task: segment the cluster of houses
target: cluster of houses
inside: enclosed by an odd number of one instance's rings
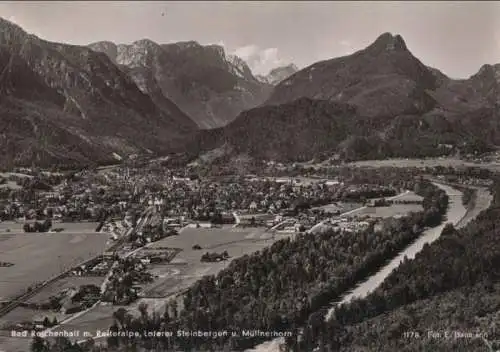
[[[23,221],[45,218],[66,222],[86,220],[96,221],[102,214],[104,206],[103,198],[104,190],[99,188],[99,184],[94,184],[87,181],[83,182],[68,182],[65,178],[58,186],[50,186],[50,189],[34,189],[30,186],[13,189],[3,189],[0,196],[0,219]]]
[[[230,257],[227,251],[225,251],[221,253],[211,252],[207,252],[201,256],[201,262],[217,262],[226,260],[230,258]]]
[[[92,260],[92,261],[77,267],[72,270],[70,274],[74,276],[106,276],[110,269],[113,263],[112,258],[104,256]]]

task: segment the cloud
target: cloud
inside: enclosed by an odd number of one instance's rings
[[[286,61],[282,58],[277,48],[266,48],[264,49],[257,46],[257,45],[252,44],[240,47],[234,50],[232,54],[237,56],[244,60],[249,66],[254,74],[259,74],[263,75],[268,74],[270,70],[277,67],[285,65]]]
[[[220,46],[224,48],[226,48],[226,46],[224,42],[224,41],[221,40],[217,42],[211,42],[206,45],[216,45]]]

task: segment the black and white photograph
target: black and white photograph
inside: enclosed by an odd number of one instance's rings
[[[500,352],[500,1],[0,1],[0,352]]]

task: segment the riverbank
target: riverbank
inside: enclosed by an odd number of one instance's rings
[[[330,308],[326,316],[328,320],[334,311],[335,307],[338,303],[344,303],[356,298],[360,298],[364,297],[378,287],[393,270],[398,267],[401,262],[404,258],[413,259],[418,252],[420,252],[425,244],[434,242],[440,235],[446,223],[458,224],[465,218],[467,211],[462,202],[462,192],[450,186],[437,183],[433,183],[438,187],[445,191],[449,199],[449,206],[446,215],[446,219],[441,225],[427,230],[414,242],[408,246],[386,265],[342,297],[340,301],[333,303],[334,307]],[[282,338],[278,338],[261,344],[253,349],[247,350],[247,352],[278,352],[280,344],[284,342]]]
[[[475,194],[470,207],[468,207],[465,215],[454,227],[459,228],[465,227],[468,223],[474,219],[483,211],[489,208],[493,200],[493,196],[489,190],[485,188],[481,187],[475,187]]]
[[[329,310],[326,316],[327,321],[333,314],[336,306],[350,301],[355,298],[361,298],[365,297],[376,289],[392,271],[398,267],[405,257],[411,260],[422,250],[425,244],[430,244],[438,239],[443,229],[447,223],[451,223],[455,226],[461,222],[465,217],[468,212],[462,202],[462,193],[456,189],[446,185],[433,183],[447,193],[449,200],[449,207],[446,214],[446,219],[442,224],[424,231],[418,239],[403,250],[387,264],[375,274],[370,277],[344,296],[339,302],[335,302],[333,307]]]

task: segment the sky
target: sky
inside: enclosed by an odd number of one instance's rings
[[[304,67],[318,61],[345,55],[366,47],[385,31],[402,35],[410,51],[427,65],[437,68],[453,78],[466,78],[477,72],[482,65],[500,63],[500,2],[388,2],[378,1],[366,2],[288,1],[270,2],[226,2],[222,1],[204,2],[145,1],[137,2],[102,1],[90,2],[1,1],[0,6],[0,16],[16,23],[29,32],[47,40],[82,45],[103,40],[127,44],[140,39],[148,38],[161,44],[179,41],[195,40],[202,44],[223,44],[227,52],[236,54],[248,62],[255,74],[264,74],[274,67],[291,63]]]

